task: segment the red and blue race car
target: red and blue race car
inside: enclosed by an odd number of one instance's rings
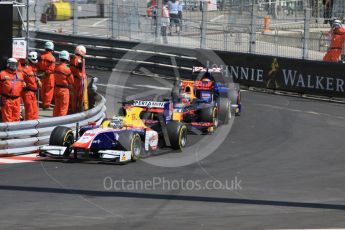
[[[192,80],[184,80],[176,81],[171,96],[174,103],[174,113],[173,119],[177,121],[182,121],[189,124],[190,129],[195,128],[205,133],[211,133],[217,128],[220,123],[226,124],[230,121],[232,110],[237,115],[239,115],[241,111],[240,92],[239,86],[231,91],[229,86],[216,80],[221,75],[222,77],[223,71],[219,68],[210,69],[202,67],[193,67],[193,73],[198,80],[190,81]]]

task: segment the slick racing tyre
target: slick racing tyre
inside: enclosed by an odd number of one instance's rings
[[[235,115],[238,116],[242,115],[241,114],[241,94],[242,93],[238,92],[237,99],[237,103],[238,107],[235,111]]]
[[[139,134],[131,132],[122,132],[119,136],[118,140],[121,145],[125,151],[130,151],[131,153],[131,159],[133,162],[139,160],[141,156],[143,149],[143,144]]]
[[[214,126],[215,130],[218,126],[218,115],[217,108],[215,107],[210,107],[204,108],[200,110],[200,121],[203,122],[209,122],[214,124]]]
[[[219,119],[222,123],[223,124],[228,124],[230,119],[231,119],[231,104],[230,100],[226,97],[220,97],[218,100],[219,115]]]
[[[50,136],[49,143],[49,145],[56,146],[63,146],[67,147],[65,154],[65,156],[68,156],[71,152],[72,148],[71,147],[74,142],[74,135],[72,129],[67,127],[62,126],[58,126],[54,128]]]
[[[181,150],[186,146],[187,142],[187,126],[182,123],[178,122],[171,122],[167,124],[167,129],[168,135],[170,142],[171,147],[175,150]]]

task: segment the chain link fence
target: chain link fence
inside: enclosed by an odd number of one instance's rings
[[[85,0],[73,1],[64,6],[57,6],[47,0],[42,0],[31,3],[30,8],[35,16],[31,20],[31,28],[41,31],[46,31],[69,34],[156,43],[165,43],[169,45],[193,48],[206,48],[220,50],[270,55],[317,60],[321,60],[327,49],[329,24],[325,24],[322,1],[312,0],[212,0],[208,3],[198,0],[182,0],[184,6],[179,29],[174,26],[167,26],[166,37],[162,35],[162,13],[156,8],[161,8],[163,3],[153,0],[149,1],[139,0],[97,0],[91,1]],[[66,19],[56,19],[58,13],[70,11],[70,17]]]

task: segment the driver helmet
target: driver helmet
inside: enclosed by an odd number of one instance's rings
[[[110,127],[117,129],[122,129],[123,127],[123,117],[121,116],[114,116],[111,121],[110,123]]]
[[[188,93],[182,93],[182,98],[183,102],[190,102],[191,98],[190,94]]]

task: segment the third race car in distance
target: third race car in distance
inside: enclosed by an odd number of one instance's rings
[[[171,96],[174,103],[174,115],[173,119],[177,121],[182,121],[189,124],[189,129],[198,129],[205,133],[213,133],[220,123],[227,124],[231,116],[232,110],[236,115],[240,115],[241,111],[240,88],[238,84],[224,83],[224,71],[220,68],[214,68],[210,69],[202,67],[193,67],[193,78],[198,80],[184,80],[176,81],[172,90],[172,94]]]

